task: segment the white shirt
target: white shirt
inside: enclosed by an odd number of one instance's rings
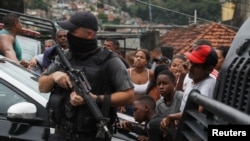
[[[186,82],[185,89],[184,88],[184,93],[181,104],[180,109],[181,112],[185,111],[184,110],[184,108],[186,104],[188,96],[191,91],[191,90],[196,89],[200,91],[201,95],[202,95],[212,98],[213,96],[213,94],[216,82],[216,79],[215,79],[209,75],[207,78],[200,82],[196,84],[193,84],[193,80],[192,79],[188,79]]]

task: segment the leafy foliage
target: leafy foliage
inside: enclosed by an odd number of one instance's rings
[[[38,9],[47,10],[52,7],[49,3],[48,5],[48,2],[44,2],[43,0],[26,0],[25,2],[26,8],[34,9]]]
[[[120,18],[116,18],[112,21],[108,21],[108,16],[104,13],[100,13],[98,14],[98,18],[102,23],[109,24],[120,24]]]
[[[194,12],[196,9],[197,13],[198,19],[201,22],[207,20],[216,22],[220,20],[221,12],[221,5],[219,1],[220,0],[167,0],[167,2],[156,0],[151,0],[152,5],[151,8],[152,18],[152,22],[156,23],[173,24],[184,25],[190,23],[194,18]],[[148,5],[138,2],[133,6],[127,7],[123,6],[122,8],[123,10],[127,10],[130,14],[132,16],[140,17],[141,19],[145,21],[149,21],[149,10]],[[148,2],[148,0],[144,0],[144,2]],[[153,6],[156,5],[157,7]]]
[[[108,19],[107,15],[103,13],[99,13],[98,15],[98,19],[102,21],[102,23],[106,23],[108,20]]]

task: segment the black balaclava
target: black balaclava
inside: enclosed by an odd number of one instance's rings
[[[92,51],[96,49],[97,49],[97,40],[95,39],[85,39],[74,36],[72,34],[68,33],[67,35],[69,46],[69,50],[73,53],[87,53]]]

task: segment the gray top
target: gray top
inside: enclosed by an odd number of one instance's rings
[[[164,99],[162,96],[158,101],[157,99],[156,106],[156,113],[162,116],[166,116],[170,114],[179,112],[181,111],[179,111],[183,95],[183,92],[181,91],[176,91],[174,97],[174,99],[170,106],[167,106],[164,101]]]

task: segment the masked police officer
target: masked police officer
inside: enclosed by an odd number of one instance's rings
[[[96,36],[98,28],[97,18],[92,13],[84,11],[76,12],[69,20],[63,21],[59,21],[58,24],[64,29],[69,30],[67,35],[69,46],[69,51],[66,55],[72,67],[84,71],[92,88],[90,92],[91,97],[106,116],[110,119],[107,125],[112,134],[112,124],[114,123],[114,119],[116,115],[116,107],[127,105],[132,103],[134,99],[133,85],[127,73],[125,65],[121,61],[116,55],[107,49],[98,47]],[[72,141],[79,141],[112,140],[109,136],[101,139],[96,137],[98,130],[96,123],[97,122],[95,118],[83,97],[79,95],[73,89],[72,91],[73,84],[69,76],[65,71],[60,59],[57,58],[47,69],[41,76],[39,79],[39,88],[40,92],[51,92],[50,98],[47,106],[51,119],[54,123],[56,128],[55,134],[51,136],[49,140]],[[108,109],[104,105],[109,105]]]

